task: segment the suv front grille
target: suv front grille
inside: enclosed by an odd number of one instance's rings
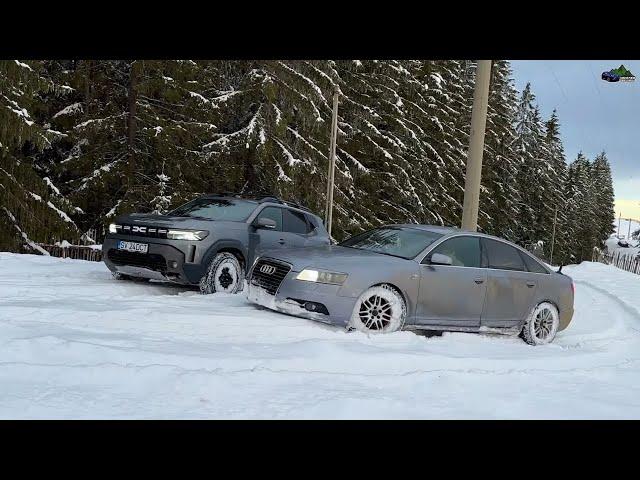
[[[251,284],[258,286],[264,289],[271,295],[275,295],[282,282],[291,269],[289,266],[270,260],[259,260],[252,271]]]
[[[153,238],[162,238],[166,239],[168,230],[167,228],[151,226],[141,225],[116,224],[116,233],[125,235],[146,237]]]
[[[162,255],[156,254],[146,254],[130,252],[113,249],[109,249],[107,256],[110,261],[117,265],[141,267],[160,272],[165,272],[167,269],[166,259]]]

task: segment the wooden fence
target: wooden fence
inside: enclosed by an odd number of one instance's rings
[[[612,253],[594,252],[594,260],[603,263],[608,264],[629,272],[640,275],[640,254],[635,255],[631,254],[626,254],[622,250],[618,250]]]
[[[40,244],[41,247],[54,257],[77,259],[91,261],[102,261],[102,250],[100,249],[92,248],[88,246],[75,245],[71,245],[63,247],[58,245]]]

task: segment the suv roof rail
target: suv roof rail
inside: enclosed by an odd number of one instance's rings
[[[265,196],[261,196],[257,199],[260,203],[269,202],[282,203],[282,200],[279,198],[275,196],[269,195]]]
[[[243,195],[241,193],[233,192],[223,191],[221,192],[212,193],[208,194],[205,194],[205,196],[214,197],[218,196],[221,197],[239,197]]]
[[[289,206],[303,210],[307,212],[312,213],[312,211],[308,208],[296,202],[282,200],[281,203],[282,203]]]
[[[271,202],[278,203],[303,210],[307,212],[312,213],[310,209],[296,202],[284,200],[274,195],[270,195],[262,197],[257,201],[262,202]]]

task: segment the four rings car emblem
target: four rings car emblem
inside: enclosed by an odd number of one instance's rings
[[[265,264],[260,267],[260,272],[265,274],[269,275],[273,274],[276,270],[276,267],[271,265]]]
[[[132,228],[132,232],[142,233],[146,233],[146,231],[147,227],[143,226],[133,226]]]

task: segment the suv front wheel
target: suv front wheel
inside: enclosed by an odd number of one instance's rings
[[[205,274],[200,281],[200,291],[204,294],[218,293],[219,292],[236,294],[241,291],[243,287],[244,275],[244,269],[236,256],[228,252],[223,252],[217,254],[208,266]]]

